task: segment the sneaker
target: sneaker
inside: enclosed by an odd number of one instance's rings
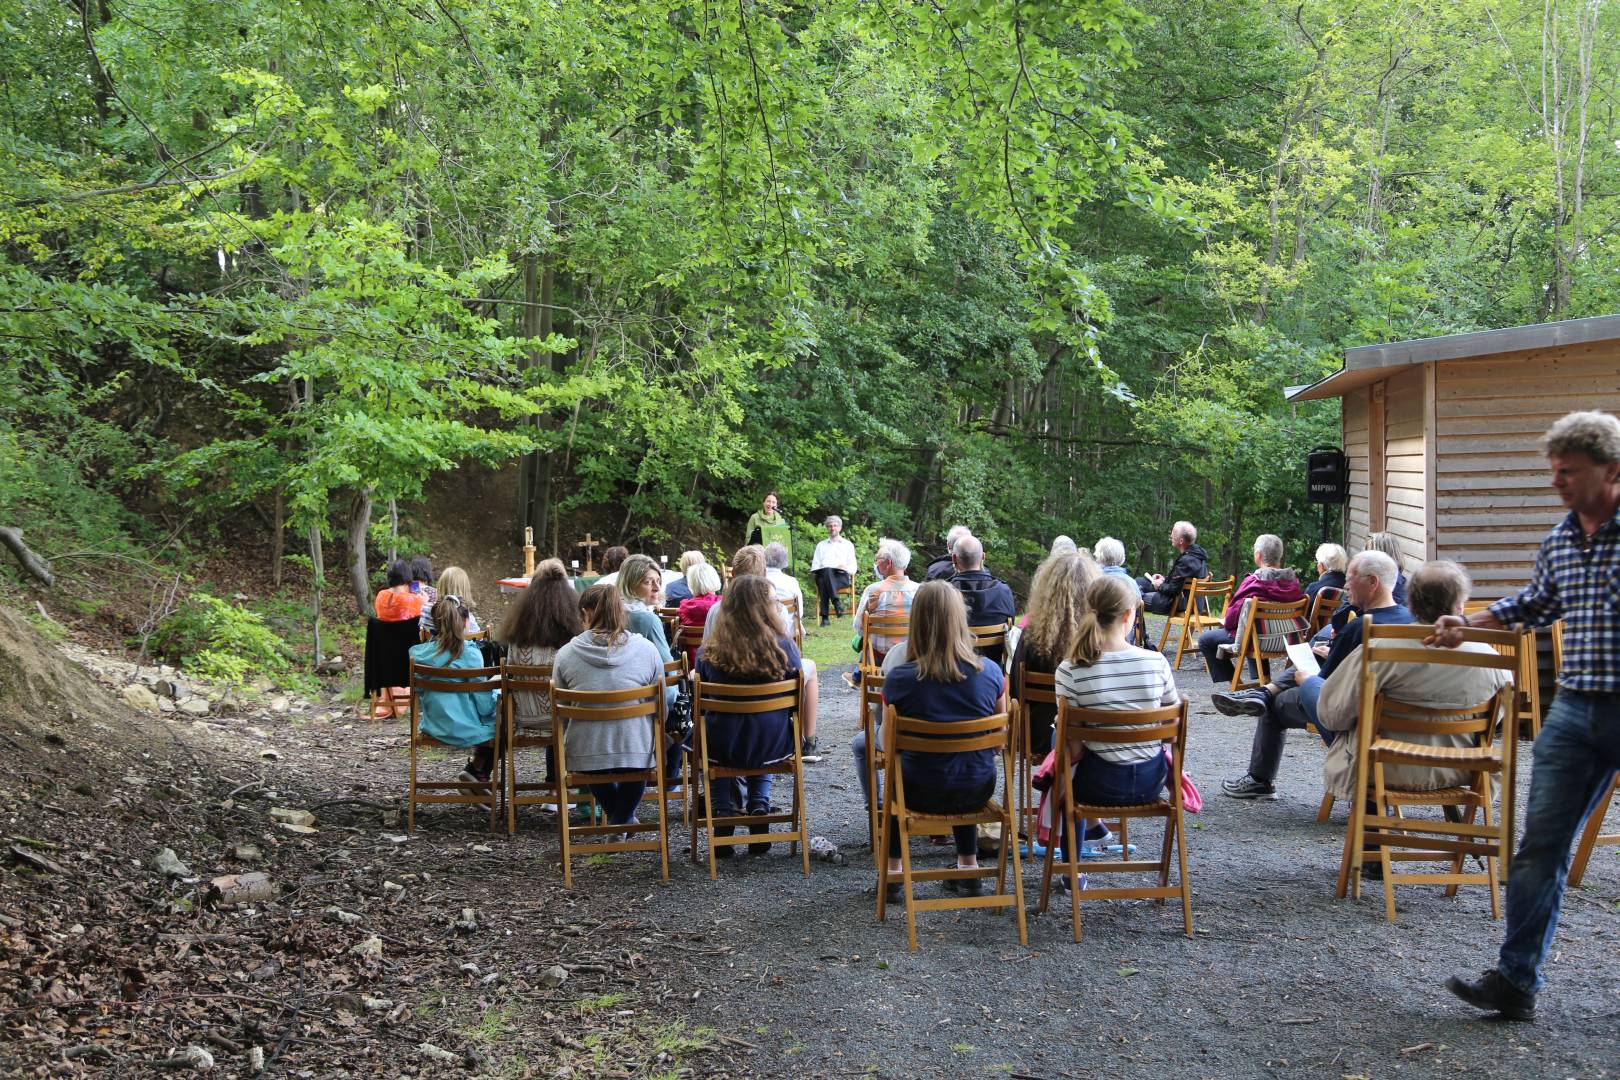
[[[1273,784],[1259,781],[1247,774],[1237,781],[1222,781],[1222,792],[1229,797],[1241,799],[1275,800],[1277,796]]]
[[[860,689],[857,678],[853,671],[846,671],[842,673],[841,678],[847,689],[852,691]]]
[[[823,759],[818,753],[818,741],[814,738],[804,738],[801,745],[801,758],[806,763],[818,763]]]
[[[1058,891],[1067,892],[1069,888],[1069,882],[1067,874],[1054,873],[1052,879],[1053,888]],[[1078,889],[1083,892],[1087,887],[1087,875],[1083,873],[1077,875]]]
[[[1445,984],[1451,992],[1469,1005],[1487,1012],[1497,1013],[1508,1020],[1533,1021],[1535,1017],[1535,994],[1524,991],[1513,985],[1494,968],[1484,972],[1477,981],[1469,982],[1459,977],[1450,977]]]
[[[1217,691],[1213,693],[1211,699],[1219,713],[1229,716],[1263,716],[1271,703],[1271,695],[1262,687],[1245,689],[1234,692]]]
[[[942,883],[945,891],[959,896],[970,897],[977,897],[983,895],[983,878],[945,879]]]

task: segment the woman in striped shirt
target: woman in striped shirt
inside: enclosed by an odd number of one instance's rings
[[[1068,659],[1057,668],[1056,691],[1073,706],[1109,711],[1147,710],[1177,704],[1180,698],[1169,663],[1162,654],[1136,647],[1127,642],[1139,602],[1131,582],[1123,578],[1105,575],[1088,586],[1087,605]],[[1144,804],[1159,798],[1168,774],[1168,761],[1159,745],[1074,740],[1071,735],[1069,751],[1077,760],[1073,776],[1075,799],[1082,803],[1116,806]]]

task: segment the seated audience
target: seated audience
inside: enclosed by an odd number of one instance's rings
[[[1326,656],[1318,673],[1302,679],[1293,667],[1285,667],[1269,685],[1232,692],[1218,691],[1211,696],[1215,706],[1224,716],[1253,715],[1259,718],[1253,739],[1248,773],[1242,779],[1222,781],[1223,793],[1239,799],[1276,799],[1274,783],[1288,728],[1302,728],[1317,721],[1317,702],[1324,682],[1360,644],[1364,622],[1406,624],[1414,621],[1409,609],[1394,602],[1392,591],[1398,573],[1394,560],[1382,552],[1368,550],[1352,558],[1347,571],[1346,588],[1363,615],[1334,637],[1331,646],[1316,646]]]
[[[1314,603],[1318,592],[1325,588],[1343,589],[1348,556],[1344,548],[1338,544],[1324,543],[1317,548],[1315,555],[1317,578],[1305,586],[1305,594]]]
[[[772,587],[781,607],[782,616],[788,623],[789,636],[798,636],[802,631],[802,621],[805,608],[802,587],[796,577],[786,572],[789,561],[789,554],[786,547],[777,541],[765,546],[764,555],[766,568],[765,577]],[[794,600],[793,615],[789,615],[788,603]]]
[[[1133,646],[1128,641],[1137,612],[1137,596],[1130,583],[1118,576],[1100,576],[1087,589],[1086,604],[1067,658],[1056,670],[1057,693],[1071,705],[1095,710],[1116,711],[1150,710],[1179,703],[1180,698],[1169,663],[1162,653]],[[1160,744],[1116,743],[1075,739],[1071,733],[1068,750],[1075,761],[1072,777],[1076,803],[1113,806],[1138,805],[1159,799],[1168,774],[1168,761]],[[1083,844],[1107,844],[1113,837],[1101,822],[1087,822],[1082,837]]]
[[[791,638],[781,632],[775,594],[766,580],[752,574],[734,580],[709,637],[699,653],[695,671],[701,681],[734,684],[760,684],[799,678],[801,658]],[[714,714],[707,722],[709,760],[721,765],[740,768],[757,767],[792,756],[792,718],[787,710],[746,715]],[[709,787],[715,817],[736,815],[743,798],[744,778],[720,779]],[[769,813],[773,775],[747,777],[746,813]],[[767,854],[770,844],[766,842],[749,844],[750,855]],[[733,848],[726,846],[715,849],[716,858],[730,858]],[[751,824],[750,833],[768,833],[766,824]],[[714,826],[718,835],[732,835],[732,826]]]
[[[489,784],[496,750],[497,722],[497,700],[494,692],[464,693],[425,691],[419,695],[418,705],[420,732],[452,747],[471,749],[473,754],[457,778],[466,783]],[[444,668],[478,668],[486,666],[478,645],[465,640],[467,613],[455,596],[446,595],[434,605],[435,638],[411,647],[410,654],[416,664]]]
[[[468,611],[466,633],[470,636],[480,633],[482,629],[476,616],[472,611],[475,605],[471,592],[470,579],[461,567],[451,566],[445,569],[440,576],[436,591],[439,596],[454,595]],[[435,635],[435,629],[431,605],[425,603],[418,621],[421,635],[424,642]]]
[[[807,658],[800,658],[805,678],[804,696],[801,705],[801,725],[803,736],[801,755],[807,763],[820,762],[816,737],[819,700],[817,665]],[[749,545],[737,550],[732,561],[732,588],[740,578],[750,576],[767,577],[765,550],[757,545]],[[707,643],[726,600],[724,596],[707,613],[703,641]],[[776,617],[783,634],[792,637],[792,628],[785,614],[785,610],[779,602]]]
[[[664,677],[663,665],[655,648],[646,638],[631,632],[618,588],[597,583],[586,590],[580,601],[586,629],[557,651],[553,668],[553,685],[558,689],[607,691],[660,686]],[[570,724],[563,740],[569,772],[598,773],[650,769],[656,766],[655,727],[642,718]],[[589,785],[609,824],[631,824],[647,783],[638,781]]]
[[[598,568],[599,576],[595,584],[617,585],[619,571],[623,562],[630,554],[627,548],[621,545],[616,545],[607,548],[603,551]]]
[[[1133,587],[1136,583],[1135,579],[1125,567],[1126,552],[1122,542],[1112,537],[1102,537],[1094,547],[1095,559],[1104,575],[1121,577],[1132,581]]]
[[[409,560],[413,591],[419,592],[423,598],[424,607],[431,609],[438,599],[440,594],[433,584],[434,576],[431,560],[426,555],[418,554]]]
[[[875,582],[864,590],[855,610],[853,622],[857,636],[865,636],[865,620],[872,616],[897,617],[909,615],[919,585],[905,576],[912,556],[909,549],[899,540],[884,538],[879,541],[874,563]],[[894,655],[896,666],[903,658],[904,637],[873,634],[871,640],[874,655],[879,664],[886,664],[886,656]],[[858,779],[868,806],[872,804],[865,764],[866,738],[864,730],[857,730],[849,745],[854,756]],[[845,682],[853,689],[856,685],[851,675],[845,674]],[[885,666],[885,676],[893,668]]]
[[[679,571],[673,580],[666,580],[664,587],[664,606],[677,607],[684,600],[693,596],[686,575],[692,566],[706,562],[706,558],[701,551],[689,550],[682,553],[678,565]]]
[[[1438,664],[1415,664],[1380,661],[1371,666],[1375,692],[1397,702],[1434,709],[1459,709],[1483,703],[1510,680],[1506,671]],[[1333,735],[1323,767],[1324,789],[1337,799],[1350,800],[1355,796],[1355,737],[1342,737],[1353,731],[1359,719],[1361,683],[1361,646],[1356,646],[1324,682],[1317,705],[1317,723],[1326,738]],[[1462,615],[1471,584],[1465,570],[1455,562],[1437,561],[1424,564],[1411,578],[1409,594],[1411,612],[1417,622],[1429,624],[1446,615]],[[1392,764],[1385,769],[1385,781],[1390,787],[1412,790],[1431,790],[1467,783],[1472,774],[1456,770]],[[1458,747],[1470,745],[1466,737],[1402,734],[1403,741]],[[1466,642],[1461,650],[1490,654],[1490,646]]]
[[[908,641],[908,659],[885,676],[884,699],[901,716],[935,722],[963,721],[996,714],[1006,708],[1005,682],[999,664],[976,654],[961,593],[940,581],[927,583],[917,590]],[[998,779],[994,750],[942,754],[901,753],[899,763],[908,808],[919,812],[950,813],[980,809],[993,796]],[[977,868],[977,827],[971,824],[953,828],[958,868]],[[972,897],[983,893],[981,878],[944,881],[945,890]],[[891,819],[888,829],[889,872],[900,873],[899,831]],[[901,900],[901,887],[897,881],[889,886],[887,902]],[[884,745],[893,745],[894,735],[886,719],[882,733]]]
[[[1397,566],[1397,577],[1391,594],[1395,604],[1405,606],[1407,602],[1407,579],[1400,567],[1402,556],[1398,538],[1387,532],[1376,532],[1369,535],[1367,545],[1363,550],[1381,552],[1391,558]],[[1347,591],[1332,615],[1330,625],[1319,634],[1317,640],[1326,640],[1343,628],[1350,620],[1351,615],[1360,614],[1360,610],[1355,607]]]
[[[969,526],[959,524],[951,527],[945,534],[946,549],[944,553],[930,561],[925,570],[923,581],[950,579],[955,573],[953,558],[957,542],[963,537],[971,534]]]
[[[1017,694],[1024,671],[1052,674],[1071,653],[1083,613],[1087,610],[1087,589],[1102,574],[1094,561],[1075,554],[1049,556],[1037,570],[1030,588],[1028,624],[1021,636],[1008,670],[1009,693]],[[1022,707],[1023,743],[1037,759],[1051,750],[1057,707],[1043,703],[1025,703]]]
[[[515,666],[551,666],[560,648],[583,631],[579,597],[568,577],[566,569],[559,559],[551,558],[541,562],[517,601],[510,607],[499,629],[498,638],[507,648],[507,658]],[[513,695],[513,705],[518,725],[529,728],[547,728],[550,723],[550,704],[547,695],[527,691]]]
[[[1016,613],[1016,605],[1010,586],[994,577],[984,569],[984,553],[981,541],[970,534],[960,538],[956,544],[953,557],[955,571],[950,581],[962,596],[970,627],[982,627],[1009,623]],[[999,665],[1003,662],[1004,646],[996,645],[985,649],[985,656]]]
[[[681,601],[678,606],[679,623],[684,627],[706,627],[709,612],[720,600],[720,580],[717,572],[712,565],[701,562],[693,565],[686,571],[686,583],[691,595]],[[695,665],[697,646],[688,646],[686,659],[689,668]]]
[[[635,553],[627,557],[620,566],[615,586],[618,590],[625,610],[627,626],[630,631],[648,640],[654,647],[663,663],[673,659],[663,624],[656,611],[662,577],[659,567],[650,556]]]
[[[858,568],[856,552],[851,542],[842,536],[842,519],[835,514],[826,518],[827,538],[818,542],[814,551],[811,567],[817,590],[820,625],[824,627],[829,624],[829,604],[835,614],[840,617],[844,614],[838,590],[849,587]]]
[[[1165,615],[1173,612],[1182,592],[1190,581],[1206,578],[1209,574],[1209,557],[1207,551],[1196,543],[1197,530],[1190,522],[1178,521],[1171,527],[1170,540],[1177,554],[1167,575],[1152,574],[1138,577],[1137,583],[1145,610],[1150,613]]]
[[[1245,577],[1235,590],[1226,608],[1223,626],[1206,630],[1199,636],[1198,645],[1211,678],[1217,682],[1230,682],[1235,671],[1233,660],[1218,654],[1219,646],[1233,643],[1243,603],[1249,598],[1268,603],[1295,602],[1304,597],[1295,571],[1281,566],[1284,553],[1284,541],[1272,534],[1262,534],[1256,538],[1252,552],[1257,571]]]
[[[378,619],[391,622],[400,622],[419,619],[424,605],[424,597],[420,590],[412,588],[413,581],[409,564],[403,560],[397,560],[388,567],[385,588],[378,593],[374,601],[374,608]]]

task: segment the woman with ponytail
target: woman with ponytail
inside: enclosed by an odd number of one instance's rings
[[[1092,582],[1086,592],[1087,610],[1083,613],[1067,659],[1058,668],[1055,681],[1058,694],[1074,706],[1107,711],[1144,710],[1177,704],[1181,700],[1169,663],[1161,653],[1132,646],[1128,640],[1139,601],[1133,582],[1119,576],[1104,576]],[[1159,745],[1071,740],[1068,750],[1077,761],[1073,776],[1075,797],[1078,802],[1112,806],[1142,804],[1159,798],[1168,773],[1168,762]]]
[[[494,693],[461,693],[423,692],[419,700],[420,731],[452,747],[473,749],[472,756],[457,779],[465,782],[485,784],[489,783],[496,750],[496,699]],[[418,665],[446,668],[479,668],[486,665],[479,646],[466,640],[468,612],[459,597],[445,594],[437,600],[432,609],[435,637],[410,648],[410,655]]]

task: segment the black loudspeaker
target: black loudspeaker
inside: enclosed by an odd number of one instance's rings
[[[1341,449],[1330,447],[1318,447],[1309,452],[1307,466],[1307,501],[1312,504],[1343,504],[1349,500],[1347,457]]]

